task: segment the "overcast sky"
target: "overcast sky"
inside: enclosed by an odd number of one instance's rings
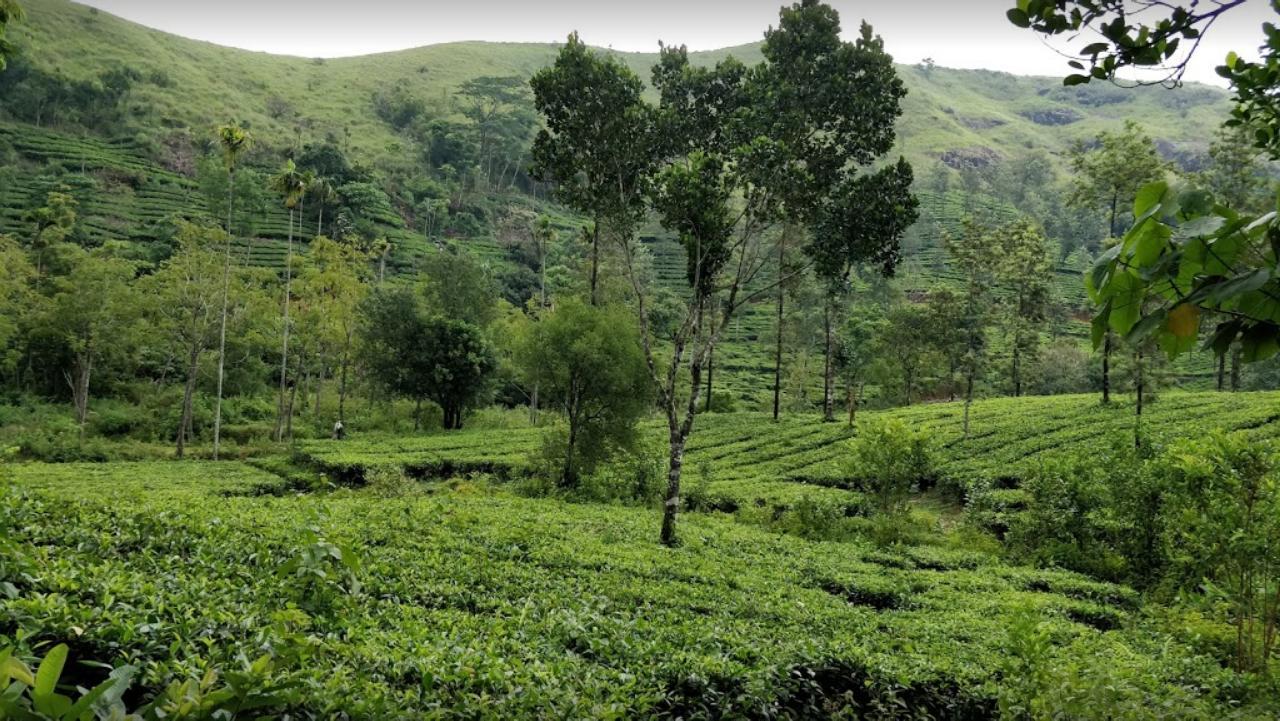
[[[310,57],[349,56],[459,40],[558,42],[575,28],[589,44],[630,51],[654,51],[659,40],[709,50],[759,40],[765,27],[776,22],[780,0],[344,0],[81,0],[103,10],[158,29],[234,47]],[[870,21],[898,62],[915,63],[928,56],[946,67],[997,69],[1020,74],[1061,75],[1068,71],[1063,59],[1031,33],[1011,26],[1003,16],[1014,0],[829,0],[840,11],[846,34],[856,31],[860,18]],[[1222,17],[1202,46],[1186,79],[1219,84],[1212,70],[1231,49],[1251,58],[1261,41],[1260,23],[1275,18],[1266,0],[1251,0]]]

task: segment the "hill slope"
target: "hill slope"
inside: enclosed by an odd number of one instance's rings
[[[118,240],[142,245],[142,256],[161,254],[172,218],[218,218],[193,178],[195,159],[204,154],[214,125],[233,118],[251,128],[258,145],[248,163],[268,173],[287,149],[328,138],[388,192],[391,207],[376,218],[377,234],[392,242],[391,268],[412,269],[416,258],[433,250],[404,179],[441,175],[425,157],[421,141],[395,129],[376,112],[375,95],[402,92],[425,103],[431,116],[460,119],[459,86],[480,76],[528,76],[553,60],[558,47],[551,44],[454,43],[355,58],[317,60],[243,51],[165,34],[65,0],[26,0],[30,18],[13,32],[29,68],[52,77],[101,89],[109,72],[127,70],[135,78],[105,138],[83,130],[85,119],[54,114],[56,101],[19,90],[0,94],[0,231],[27,238],[31,224],[23,217],[53,189],[67,186],[80,203],[82,240],[95,244]],[[1012,217],[1018,210],[1001,200],[933,187],[940,170],[991,166],[1036,152],[1061,177],[1064,150],[1130,118],[1139,119],[1167,155],[1193,168],[1228,107],[1225,92],[1212,88],[1122,90],[1107,86],[1064,88],[1056,78],[1021,77],[999,72],[899,66],[909,90],[899,128],[898,150],[916,164],[922,218],[907,236],[899,287],[915,296],[955,282],[938,239],[974,206],[997,216]],[[748,401],[771,383],[771,314],[751,311],[734,328],[721,353],[724,388]],[[458,235],[459,242],[488,259],[504,263],[495,219],[515,207],[556,212],[529,194],[503,192],[483,199],[492,210],[490,220]],[[289,217],[271,200],[243,248],[246,261],[280,267]],[[1054,287],[1068,308],[1083,306],[1079,258],[1061,262]],[[660,277],[679,282],[678,247],[656,234],[645,239],[654,249]],[[750,63],[759,59],[758,44],[694,54],[695,63],[712,63],[730,54]],[[621,52],[618,56],[645,79],[657,55]],[[1182,377],[1208,378],[1206,358],[1183,363]],[[1083,340],[1088,329],[1069,321],[1056,331]],[[313,223],[301,229],[304,241],[316,229]]]
[[[14,35],[37,67],[59,70],[71,79],[94,79],[104,68],[133,67],[151,81],[140,85],[130,98],[130,115],[155,127],[204,129],[230,116],[250,122],[260,139],[281,147],[293,141],[295,129],[293,112],[282,112],[286,105],[319,137],[330,132],[349,139],[350,145],[367,162],[385,158],[404,140],[373,114],[371,93],[400,86],[427,98],[445,100],[466,80],[485,75],[527,77],[551,61],[558,48],[552,44],[452,43],[355,58],[316,60],[237,50],[162,33],[65,0],[28,0],[29,19]],[[900,129],[902,151],[919,166],[943,156],[954,164],[968,158],[990,157],[983,148],[1007,158],[1034,147],[1057,151],[1127,118],[1139,119],[1173,153],[1192,155],[1205,148],[1211,130],[1225,118],[1226,93],[1206,86],[1193,86],[1177,91],[1127,91],[1104,86],[1062,88],[1056,78],[1023,77],[997,72],[899,66],[910,91]],[[695,63],[712,63],[730,54],[750,63],[760,58],[758,44],[693,54]],[[657,54],[617,53],[627,64],[646,80]],[[849,27],[856,18],[844,18]]]

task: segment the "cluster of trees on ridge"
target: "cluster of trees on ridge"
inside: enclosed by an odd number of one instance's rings
[[[490,400],[561,410],[568,420],[562,477],[570,485],[604,448],[623,445],[634,420],[657,403],[669,425],[669,508],[678,504],[681,455],[699,410],[715,405],[711,376],[716,346],[746,309],[776,302],[773,411],[782,412],[784,347],[800,306],[821,365],[820,412],[832,420],[841,394],[850,422],[869,381],[907,403],[922,397],[974,398],[984,386],[1019,396],[1034,366],[1037,391],[1100,389],[1107,401],[1116,371],[1140,399],[1162,378],[1162,355],[1122,324],[1100,332],[1098,369],[1067,341],[1045,346],[1046,326],[1065,310],[1053,296],[1052,268],[1063,253],[1034,219],[986,218],[979,208],[944,243],[960,288],[931,292],[925,304],[895,297],[884,280],[899,264],[901,238],[917,216],[914,175],[905,162],[885,162],[904,89],[878,39],[865,27],[854,42],[842,42],[833,10],[801,2],[766,37],[763,63],[751,68],[729,59],[712,68],[692,67],[683,48],[665,48],[651,79],[660,101],[645,100],[642,80],[572,36],[555,63],[526,85],[509,78],[480,78],[464,87],[469,128],[442,128],[413,97],[389,92],[374,99],[385,121],[428,139],[440,165],[463,144],[480,155],[471,182],[425,193],[420,215],[434,236],[450,221],[466,188],[507,186],[524,177],[589,219],[581,242],[564,243],[549,218],[513,214],[511,254],[522,258],[522,273],[499,277],[466,253],[441,252],[422,261],[419,286],[386,276],[387,248],[372,219],[392,211],[389,197],[332,142],[301,146],[279,172],[268,175],[243,163],[254,152],[249,131],[230,123],[215,134],[216,153],[198,160],[196,172],[213,211],[225,217],[221,234],[206,225],[177,224],[168,253],[151,263],[78,244],[76,198],[56,190],[29,214],[34,234],[6,242],[6,285],[5,372],[14,388],[69,398],[82,434],[96,389],[176,387],[171,437],[183,454],[197,436],[211,435],[215,456],[221,440],[222,398],[260,395],[267,383],[275,386],[274,410],[238,413],[239,421],[269,422],[272,438],[288,438],[299,411],[319,412],[325,387],[333,388],[341,421],[353,386],[375,397],[409,398],[420,426],[424,401],[439,408],[443,427],[460,428],[467,410]],[[1128,210],[1146,183],[1175,177],[1139,126],[1130,125],[1072,153],[1076,178],[1062,206],[1101,216],[1113,238],[1149,220]],[[1181,180],[1189,188],[1210,190],[1236,210],[1258,210],[1263,169],[1247,135],[1230,130],[1213,145],[1207,171]],[[289,212],[289,250],[282,273],[251,269],[233,251],[232,237],[252,237],[255,219],[277,202]],[[685,254],[687,291],[659,288],[638,232],[653,217],[677,238]],[[1260,332],[1240,324],[1221,346],[1218,387],[1240,384],[1239,361],[1262,357],[1245,339]],[[215,382],[211,423],[197,422],[202,387]],[[313,238],[305,255],[292,253],[304,225]],[[1003,179],[968,173],[963,182],[999,186]],[[544,340],[577,330],[593,343]],[[950,184],[949,174],[936,173],[924,183]],[[1084,250],[1102,253],[1108,243],[1094,239]],[[529,95],[542,121],[521,109]],[[1234,319],[1241,311],[1217,306],[1217,314]],[[675,539],[672,510],[663,538]]]

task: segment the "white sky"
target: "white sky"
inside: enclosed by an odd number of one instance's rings
[[[704,50],[758,41],[766,27],[776,23],[780,0],[364,0],[357,2],[333,0],[79,0],[138,23],[188,37],[241,48],[310,57],[349,56],[459,40],[554,42],[576,29],[587,43],[630,51],[654,51],[659,40]],[[1069,72],[1064,60],[1030,32],[1013,27],[1004,16],[1015,0],[828,0],[840,11],[846,34],[856,32],[860,18],[870,21],[898,62],[913,63],[930,56],[941,66],[1001,70],[1014,73],[1059,76]],[[1277,19],[1266,0],[1251,0],[1223,16],[1207,37],[1186,76],[1188,80],[1221,84],[1213,71],[1230,49],[1252,58],[1262,41],[1261,22]]]

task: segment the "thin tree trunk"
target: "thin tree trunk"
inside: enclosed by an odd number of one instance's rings
[[[1103,354],[1102,377],[1102,404],[1110,404],[1110,358],[1113,346],[1111,331],[1107,330],[1105,336]]]
[[[1013,394],[1015,398],[1020,397],[1022,388],[1021,377],[1021,333],[1017,332],[1014,336],[1014,340],[1012,352],[1012,368]]]
[[[780,415],[780,400],[783,347],[784,317],[785,291],[784,284],[779,281],[777,290],[776,307],[776,337],[773,396],[773,420],[778,422]],[[785,261],[785,250],[789,226],[783,228],[779,241],[777,272],[781,278]]]
[[[414,416],[414,431],[417,432],[421,430],[421,413],[422,401],[420,397],[416,401]]]
[[[221,410],[224,385],[226,337],[229,301],[229,283],[233,218],[234,184],[234,169],[229,169],[227,230],[227,238],[225,250],[218,356],[213,437],[213,460],[218,460],[220,451]]]
[[[590,284],[590,301],[593,306],[599,305],[597,291],[598,275],[599,253],[600,225],[600,215],[596,214],[593,227],[591,255]]]
[[[974,374],[971,368],[966,375],[966,392],[964,405],[963,424],[963,438],[968,439],[970,432],[970,412],[973,399]]]
[[[294,413],[295,402],[298,394],[298,382],[291,385],[286,418],[286,426],[285,437],[292,440],[292,424]]]
[[[199,348],[194,346],[189,358],[187,378],[185,383],[180,425],[177,437],[176,455],[178,459],[184,458],[187,441],[193,441],[191,434],[193,410],[193,400],[198,370]]]
[[[833,309],[831,299],[827,298],[824,310],[824,338],[825,342],[824,365],[824,391],[823,418],[824,422],[834,422],[834,354]]]
[[[1226,353],[1218,356],[1217,361],[1216,385],[1216,389],[1219,393],[1224,390],[1225,378]]]
[[[71,375],[64,373],[73,394],[73,406],[75,411],[80,442],[84,441],[87,420],[90,380],[92,369],[92,356],[88,354],[82,354],[76,357]]]
[[[1137,371],[1136,386],[1136,405],[1134,439],[1135,448],[1141,448],[1141,425],[1143,410],[1145,385],[1144,368],[1144,355],[1140,346],[1136,352]]]
[[[345,427],[345,402],[347,393],[348,370],[350,363],[350,348],[352,341],[352,332],[349,330],[346,336],[346,344],[344,348],[340,373],[339,396],[338,419]]]
[[[284,419],[288,357],[288,347],[290,332],[290,310],[291,272],[293,241],[293,234],[295,211],[291,208],[290,213],[287,258],[286,263],[285,286],[283,305],[283,335],[278,404],[278,414],[275,432],[275,442],[281,442],[284,425]]]
[[[325,369],[323,362],[319,368],[316,376],[314,400],[313,415],[316,419],[320,419],[321,401]]]
[[[714,346],[708,347],[707,364],[707,374],[706,395],[704,411],[709,413],[712,409],[713,397],[714,352]],[[711,313],[711,331],[713,337],[715,333],[715,313]]]
[[[1232,393],[1240,390],[1241,382],[1241,351],[1238,346],[1232,349],[1230,375],[1230,385]]]

